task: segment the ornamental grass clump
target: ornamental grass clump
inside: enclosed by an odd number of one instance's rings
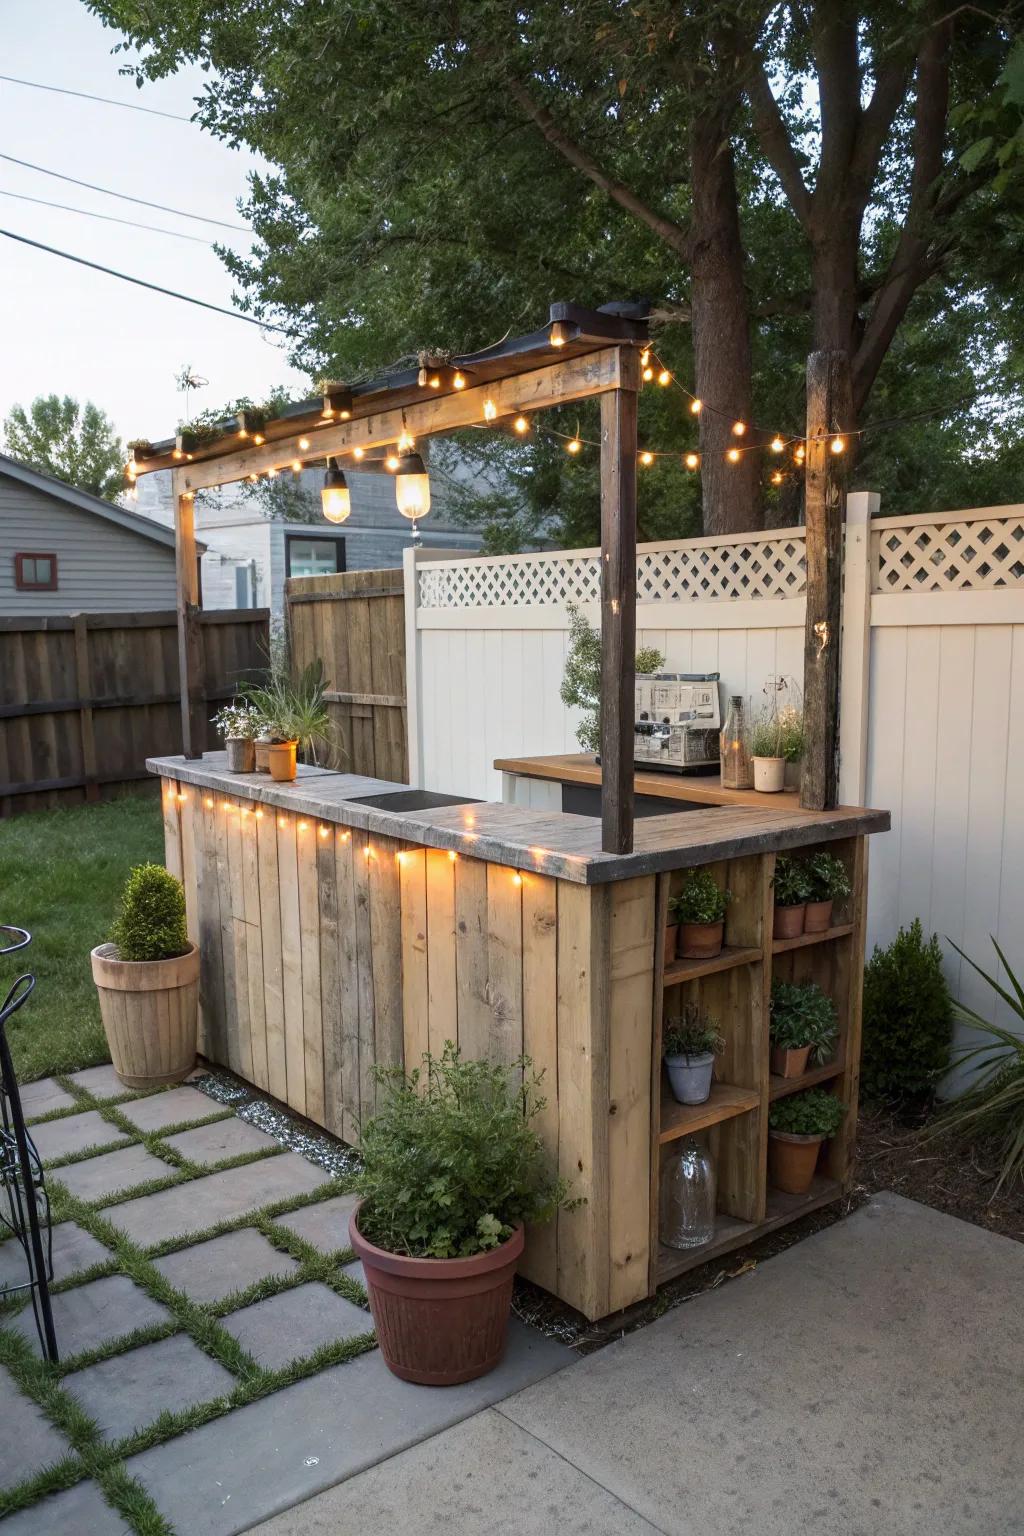
[[[377,1068],[377,1080],[383,1090],[383,1103],[361,1132],[362,1169],[354,1186],[362,1201],[358,1218],[359,1234],[378,1247],[399,1255],[442,1259],[468,1257],[497,1247],[510,1238],[519,1223],[547,1221],[566,1200],[566,1185],[551,1173],[548,1156],[532,1123],[546,1103],[538,1094],[541,1079],[526,1056],[510,1067],[483,1061],[465,1060],[450,1041],[440,1057],[425,1054],[422,1067],[406,1077],[400,1068]]]
[[[148,862],[131,870],[122,895],[120,913],[113,926],[111,940],[117,947],[120,960],[127,961],[157,961],[173,958],[187,953],[190,947],[186,926],[185,898],[181,882],[161,866]]]

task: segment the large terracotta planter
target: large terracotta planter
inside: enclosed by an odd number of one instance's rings
[[[831,926],[834,901],[830,899],[822,901],[811,901],[806,904],[804,924],[804,932],[824,932]]]
[[[820,1148],[825,1137],[787,1133],[770,1129],[768,1135],[768,1161],[770,1182],[777,1188],[790,1194],[802,1194],[807,1192],[814,1178]]]
[[[788,1079],[799,1077],[806,1071],[811,1047],[789,1048],[773,1044],[770,1054],[770,1072]]]
[[[105,943],[91,950],[92,975],[97,987],[104,1028],[115,1072],[128,1088],[149,1088],[179,1082],[194,1068],[196,1056],[199,952],[193,944],[186,954],[167,960],[135,962],[120,960],[116,944]]]
[[[778,939],[788,939],[798,937],[803,933],[806,907],[806,902],[794,905],[784,906],[778,905],[774,906],[773,929],[773,938]]]
[[[272,779],[279,782],[290,782],[295,779],[297,770],[296,765],[297,741],[279,743],[272,743],[268,750],[268,765]]]
[[[363,1238],[358,1229],[359,1205],[349,1219],[349,1241],[363,1264],[372,1315],[384,1362],[393,1373],[406,1381],[437,1386],[452,1385],[480,1377],[500,1364],[505,1348],[514,1274],[525,1243],[522,1225],[500,1248],[462,1259],[412,1258],[384,1251]]]
[[[723,944],[724,920],[716,923],[702,924],[684,922],[680,924],[676,950],[677,957],[693,959],[710,959],[720,954]]]

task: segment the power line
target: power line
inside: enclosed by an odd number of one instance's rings
[[[158,204],[92,184],[5,154],[0,154],[0,159],[41,173],[84,188],[150,208],[194,220],[245,233],[252,233],[244,226],[238,226],[216,219],[188,212],[165,205]]]
[[[0,195],[63,211],[67,211],[137,229],[161,234],[201,244],[210,249],[210,242],[202,237],[197,237],[184,233],[103,214],[96,212],[9,191],[0,188]]]
[[[192,123],[193,119],[181,115],[100,96],[9,76],[0,73],[0,80],[27,87],[129,109],[181,122]]]
[[[263,321],[235,310],[225,308],[117,271],[100,264],[17,234],[8,230],[0,228],[0,235],[18,242],[158,293],[252,324],[263,330],[268,330],[290,335],[286,327]]]

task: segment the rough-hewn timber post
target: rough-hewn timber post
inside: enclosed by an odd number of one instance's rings
[[[172,478],[175,506],[175,547],[176,557],[179,687],[181,700],[183,753],[186,758],[201,758],[206,745],[206,720],[202,636],[199,618],[199,577],[195,533],[193,496],[185,494],[176,473]]]
[[[802,771],[800,803],[804,808],[819,810],[835,807],[838,797],[839,702],[843,472],[851,446],[844,438],[844,452],[833,452],[833,438],[842,438],[852,420],[852,399],[848,356],[838,349],[810,353],[807,366],[807,420],[805,512],[806,534],[806,605],[804,671],[804,708],[805,748]]]
[[[601,684],[602,844],[604,852],[621,853],[632,851],[634,811],[634,677],[636,642],[636,467],[639,358],[634,347],[620,347],[620,387],[601,395],[601,437],[602,661]]]

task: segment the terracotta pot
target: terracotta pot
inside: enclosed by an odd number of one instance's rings
[[[708,959],[717,956],[721,951],[723,943],[724,921],[713,923],[680,923],[676,954],[679,958]]]
[[[258,740],[254,742],[255,771],[269,773],[269,753],[271,744],[269,740]]]
[[[774,908],[773,937],[777,939],[788,939],[800,936],[804,930],[806,902],[795,905],[783,906],[776,904]]]
[[[831,926],[834,902],[830,899],[823,901],[811,901],[806,904],[804,927],[805,932],[824,932]]]
[[[381,1353],[388,1368],[403,1380],[437,1386],[456,1384],[482,1376],[497,1366],[504,1355],[514,1274],[525,1243],[522,1225],[501,1247],[463,1259],[412,1258],[384,1251],[364,1239],[358,1231],[359,1205],[349,1219],[349,1241],[363,1264],[370,1305]]]
[[[772,757],[767,758],[754,756],[752,759],[755,791],[766,793],[780,792],[784,789],[785,769],[785,759]]]
[[[788,1079],[799,1077],[806,1071],[811,1047],[789,1048],[773,1044],[770,1054],[770,1072]]]
[[[165,960],[135,962],[120,960],[116,945],[108,943],[92,949],[90,957],[94,982],[97,988],[105,1032],[115,1072],[127,1087],[148,1088],[179,1082],[193,1069],[196,1060],[199,953],[194,943],[184,955]]]
[[[227,767],[229,771],[240,773],[251,773],[255,771],[255,743],[252,739],[240,738],[227,738],[225,742],[227,757]]]
[[[664,1059],[673,1096],[679,1103],[692,1105],[703,1104],[710,1096],[715,1056],[711,1051],[693,1055],[665,1055]]]
[[[665,965],[673,961],[677,956],[678,934],[678,924],[668,924],[665,930],[665,948],[664,959]]]
[[[769,1129],[768,1136],[769,1181],[777,1188],[788,1194],[805,1194],[813,1181],[819,1153],[824,1137],[781,1132]]]
[[[297,740],[281,743],[271,743],[268,750],[268,759],[269,769],[272,779],[279,782],[292,782],[296,776],[296,764]]]

